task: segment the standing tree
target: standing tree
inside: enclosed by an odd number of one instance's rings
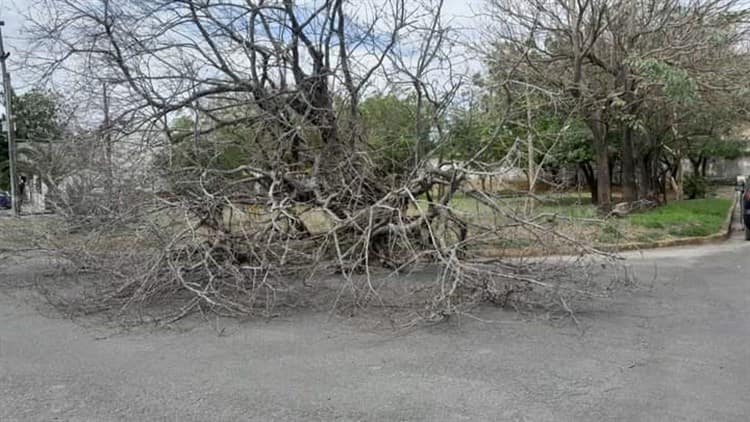
[[[684,4],[676,0],[653,0],[633,1],[607,0],[551,2],[532,0],[487,0],[493,25],[488,35],[496,47],[487,56],[491,71],[514,84],[529,84],[540,90],[553,92],[565,99],[568,108],[577,112],[590,130],[596,167],[598,204],[606,211],[611,203],[610,168],[610,134],[619,130],[621,138],[619,156],[622,161],[625,199],[631,201],[637,199],[636,178],[636,148],[634,135],[644,104],[661,96],[686,95],[668,88],[680,88],[679,80],[696,80],[702,90],[726,92],[726,84],[707,84],[708,75],[722,75],[719,80],[731,79],[736,81],[742,41],[746,39],[744,25],[746,10],[738,0],[722,0]],[[724,70],[720,58],[726,59],[732,55],[731,68]],[[655,82],[654,76],[666,78]]]
[[[13,102],[15,130],[15,136],[21,150],[30,143],[48,143],[58,140],[61,136],[64,124],[59,107],[60,102],[55,95],[49,92],[38,90],[32,90],[20,95],[13,95]],[[8,154],[6,136],[4,132],[0,137],[0,189],[5,190],[9,189],[8,160]]]

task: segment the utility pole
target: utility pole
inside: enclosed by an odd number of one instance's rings
[[[16,172],[16,146],[14,136],[14,124],[12,108],[12,91],[10,77],[9,73],[7,72],[6,61],[10,54],[5,52],[4,47],[2,33],[2,28],[4,25],[4,21],[0,21],[0,58],[5,98],[6,125],[9,156],[10,183],[12,202],[12,210],[15,217],[20,217],[20,211],[18,193],[18,182]]]

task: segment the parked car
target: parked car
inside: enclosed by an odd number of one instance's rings
[[[8,192],[0,191],[0,209],[11,209],[12,207],[12,199],[9,193]]]

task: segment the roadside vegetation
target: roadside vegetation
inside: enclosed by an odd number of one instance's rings
[[[628,217],[629,223],[635,227],[650,229],[649,235],[658,240],[669,236],[674,238],[705,236],[715,234],[727,229],[725,226],[729,210],[732,204],[732,200],[723,198],[701,199],[674,202],[659,208],[640,214],[633,215]]]
[[[536,219],[595,247],[615,249],[619,246],[641,244],[647,248],[656,242],[713,235],[726,230],[726,220],[732,204],[730,189],[726,187],[719,187],[710,191],[707,198],[671,201],[666,205],[635,211],[624,216],[602,216],[597,207],[580,195],[568,193],[539,195],[534,201],[533,215]],[[539,254],[540,250],[550,253],[563,253],[572,251],[565,245],[555,244],[542,247],[532,238],[521,231],[512,238],[502,240],[493,244],[475,245],[477,249],[486,249],[485,255],[519,254]],[[490,210],[472,198],[456,198],[453,206],[470,220],[480,220],[492,217]],[[510,207],[514,208],[518,214],[525,212],[529,202],[527,198],[511,198],[503,201]]]

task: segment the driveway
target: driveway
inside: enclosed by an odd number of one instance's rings
[[[486,323],[465,319],[461,324],[418,329],[405,335],[366,331],[350,320],[329,319],[328,315],[306,314],[267,322],[225,323],[222,336],[207,323],[187,332],[141,331],[118,335],[40,314],[24,289],[16,285],[29,268],[9,265],[0,275],[0,359],[0,421],[561,421],[750,421],[750,244],[736,239],[721,245],[666,250],[630,255],[632,267],[645,285],[636,291],[623,293],[612,303],[579,314],[584,334],[571,324],[556,325],[543,321],[521,320],[514,312],[486,310],[481,316],[498,322]]]

